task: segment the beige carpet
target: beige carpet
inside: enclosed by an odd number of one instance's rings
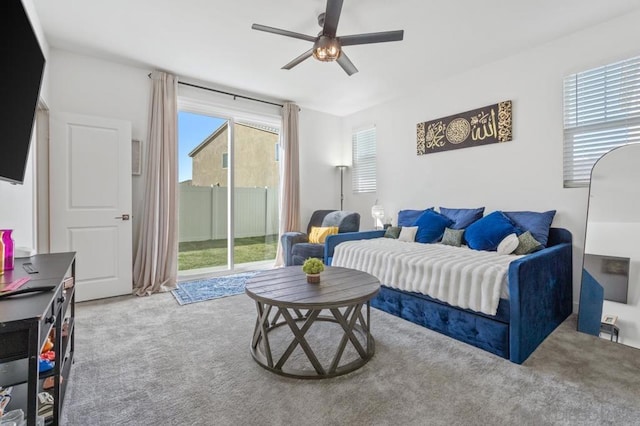
[[[279,377],[259,367],[248,353],[255,317],[254,303],[244,294],[180,307],[169,293],[144,298],[124,297],[78,304],[76,325],[76,361],[70,380],[62,418],[64,425],[326,425],[577,424],[640,424],[640,351],[575,332],[575,316],[569,319],[521,366],[372,308],[372,328],[376,341],[376,355],[366,366],[345,376],[327,380],[309,381]]]

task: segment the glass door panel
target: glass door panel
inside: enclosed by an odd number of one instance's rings
[[[228,269],[229,248],[228,225],[228,169],[229,121],[223,118],[188,112],[180,111],[178,115],[179,207],[179,245],[178,266],[179,272],[204,273]]]
[[[234,122],[233,142],[234,156],[234,266],[246,269],[260,269],[262,264],[271,264],[275,258],[277,243],[279,214],[278,209],[279,169],[279,128],[271,125],[241,120]]]

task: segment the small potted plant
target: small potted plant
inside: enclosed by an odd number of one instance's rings
[[[303,272],[305,272],[307,277],[307,282],[309,283],[316,284],[320,282],[320,274],[324,269],[324,265],[321,259],[315,258],[309,258],[305,260],[305,261],[302,267]]]

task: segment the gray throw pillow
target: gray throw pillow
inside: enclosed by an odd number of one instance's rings
[[[463,235],[465,230],[463,229],[456,230],[448,228],[445,229],[441,243],[447,245],[459,247],[462,245],[462,241]]]
[[[536,240],[533,236],[529,230],[518,236],[519,243],[513,254],[518,255],[524,255],[532,253],[541,249],[542,247],[541,243]]]
[[[394,227],[392,226],[387,228],[384,237],[388,238],[397,239],[399,236],[401,231],[401,227]]]

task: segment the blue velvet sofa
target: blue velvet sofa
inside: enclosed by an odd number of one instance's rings
[[[550,228],[547,248],[512,261],[508,272],[509,300],[501,299],[495,316],[456,307],[422,294],[403,291],[383,285],[378,295],[370,302],[374,307],[490,352],[518,364],[523,363],[552,331],[572,313],[572,235],[568,230],[560,228]],[[328,236],[325,243],[325,263],[330,266],[335,248],[341,242],[353,240],[377,238],[384,236],[384,231],[368,231],[364,232]]]

